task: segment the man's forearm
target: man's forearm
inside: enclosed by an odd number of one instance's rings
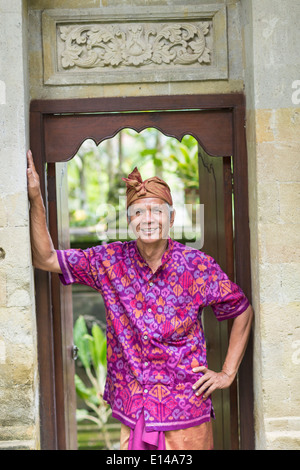
[[[229,340],[229,344],[227,353],[225,361],[222,370],[229,377],[233,380],[237,372],[244,355],[247,345],[250,333],[253,316],[253,311],[251,306],[249,306],[248,309],[239,316],[235,318],[232,327]]]
[[[28,194],[30,202],[30,221],[31,241],[33,264],[36,267],[41,269],[59,273],[61,272],[56,252],[53,245],[48,229],[46,219],[46,213],[41,193],[40,187],[39,176],[35,168],[31,151],[28,150],[27,155],[28,169],[27,167],[28,190]]]
[[[221,372],[216,372],[211,370],[204,366],[196,367],[192,369],[195,374],[201,373],[203,374],[195,383],[192,388],[195,390],[196,395],[199,395],[203,394],[203,399],[207,399],[215,390],[229,387],[232,383],[235,377],[245,352],[248,341],[252,323],[253,313],[252,307],[250,305],[245,312],[235,318],[231,331],[228,350],[224,364]]]
[[[46,213],[42,198],[41,197],[31,201],[30,212],[30,221],[31,241],[33,265],[38,268],[43,269],[57,271],[55,267],[56,254],[48,229],[46,219]]]

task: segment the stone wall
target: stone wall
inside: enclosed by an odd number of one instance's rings
[[[255,310],[255,341],[254,358],[256,445],[258,449],[294,449],[300,447],[300,414],[299,397],[300,377],[299,373],[300,361],[300,288],[300,248],[299,244],[300,222],[300,162],[299,158],[300,144],[300,110],[295,91],[295,81],[300,78],[300,60],[297,45],[300,41],[298,22],[300,5],[297,1],[244,0],[242,13],[245,67],[245,82],[247,101],[247,137],[248,149],[251,247],[253,302]]]
[[[0,159],[1,163],[0,180],[0,389],[0,449],[39,448],[38,401],[38,388],[35,319],[35,309],[33,291],[33,275],[31,260],[28,215],[28,203],[26,179],[26,149],[28,145],[28,105],[29,101],[27,63],[27,5],[17,0],[10,1],[0,0],[0,86],[1,90],[0,115]]]

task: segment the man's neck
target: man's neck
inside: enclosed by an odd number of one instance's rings
[[[168,246],[168,240],[164,239],[158,240],[150,244],[144,243],[139,239],[137,241],[137,247],[141,255],[154,272],[158,268],[161,263],[161,259]]]

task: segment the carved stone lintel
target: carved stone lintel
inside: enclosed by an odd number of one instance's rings
[[[66,43],[61,56],[61,64],[64,69],[75,67],[86,68],[132,66],[144,66],[152,63],[158,65],[165,64],[172,66],[177,64],[184,65],[190,65],[196,63],[210,63],[210,51],[206,44],[206,36],[209,31],[209,23],[202,22],[197,24],[186,23],[178,24],[149,24],[99,25],[61,26],[59,30],[61,39]]]
[[[47,10],[43,12],[44,84],[87,84],[200,80],[228,78],[227,53],[226,8],[221,5],[205,7],[188,6],[184,7],[174,7],[173,11],[165,7],[140,7],[128,14],[128,10],[119,12],[107,8],[103,9],[101,16],[93,10],[77,11],[72,10],[64,11]]]

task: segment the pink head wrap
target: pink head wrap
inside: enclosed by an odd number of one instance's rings
[[[137,200],[143,198],[159,198],[163,200],[172,206],[173,204],[171,193],[169,187],[165,181],[158,177],[152,177],[143,181],[139,171],[136,166],[133,171],[128,175],[128,178],[122,178],[126,183],[127,189],[126,193],[127,199],[127,207]]]

